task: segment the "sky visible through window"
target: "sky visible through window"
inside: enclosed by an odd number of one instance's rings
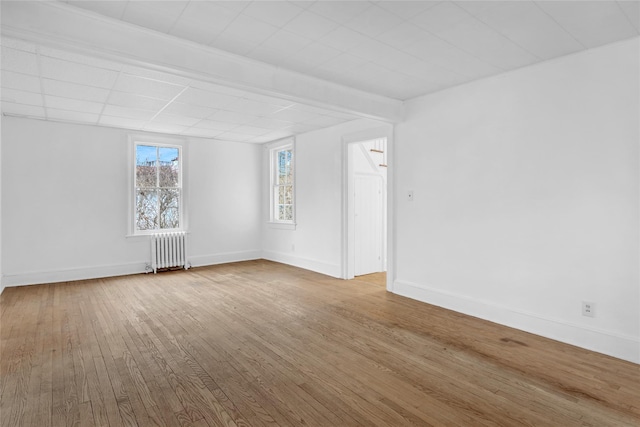
[[[178,149],[170,147],[159,147],[159,151],[157,146],[137,145],[136,150],[136,161],[137,165],[149,164],[151,162],[155,162],[159,155],[160,162],[170,162],[178,158]]]

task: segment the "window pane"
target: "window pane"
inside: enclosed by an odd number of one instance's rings
[[[285,205],[284,208],[284,216],[283,220],[293,220],[293,209],[292,205]]]
[[[169,189],[160,190],[159,210],[160,224],[159,228],[164,229],[179,228],[179,218],[180,194],[179,190]]]
[[[293,189],[291,185],[288,185],[283,187],[284,189],[284,203],[287,204],[292,204],[293,194]]]
[[[280,205],[282,204],[278,205],[278,220],[284,220],[284,205]]]
[[[151,230],[157,228],[158,214],[157,209],[158,203],[157,191],[155,190],[138,189],[136,196],[136,210],[135,215],[136,225],[136,229],[141,230]]]
[[[278,189],[278,204],[284,204],[285,202],[285,191],[286,191],[284,186],[279,186]]]
[[[179,152],[178,148],[160,147],[159,150],[159,187],[178,187],[179,183]]]
[[[136,187],[152,187],[156,186],[156,172],[157,150],[155,146],[137,145],[136,148]]]

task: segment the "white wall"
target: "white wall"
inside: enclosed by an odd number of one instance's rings
[[[290,230],[275,228],[268,224],[269,216],[268,202],[269,198],[269,185],[268,150],[265,146],[263,158],[263,197],[265,201],[263,208],[263,258],[286,263],[337,277],[342,277],[342,261],[343,183],[345,147],[343,139],[355,134],[389,125],[369,120],[357,120],[340,125],[296,136],[295,153],[295,164],[296,230]]]
[[[129,134],[126,130],[2,117],[2,160],[2,264],[5,286],[40,283],[141,272],[150,259],[148,237],[127,237],[128,217]],[[261,147],[250,145],[192,139],[187,141],[188,155],[186,167],[189,175],[189,259],[196,265],[235,260],[260,258],[259,228]]]
[[[407,102],[407,120],[397,127],[395,156],[397,201],[397,271],[394,292],[632,361],[640,362],[639,221],[639,42],[637,38],[532,66]],[[581,316],[582,300],[596,303],[596,318]],[[407,202],[406,191],[414,189],[415,201]]]
[[[2,243],[1,245],[2,239],[2,123],[0,120],[0,296],[5,288],[3,277],[2,258]]]

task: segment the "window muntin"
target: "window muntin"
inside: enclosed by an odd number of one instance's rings
[[[135,185],[134,226],[136,232],[147,232],[157,230],[173,230],[182,228],[182,158],[181,147],[175,146],[146,143],[135,143]]]
[[[274,222],[293,223],[295,218],[294,197],[294,160],[293,143],[288,145],[279,147],[272,150],[272,211],[271,220]]]

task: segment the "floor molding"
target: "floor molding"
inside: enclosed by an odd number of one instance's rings
[[[397,294],[427,303],[535,334],[635,363],[640,363],[640,340],[636,337],[629,336],[570,323],[559,319],[550,318],[477,299],[442,291],[420,284],[399,280],[395,280],[393,288],[393,292]]]

